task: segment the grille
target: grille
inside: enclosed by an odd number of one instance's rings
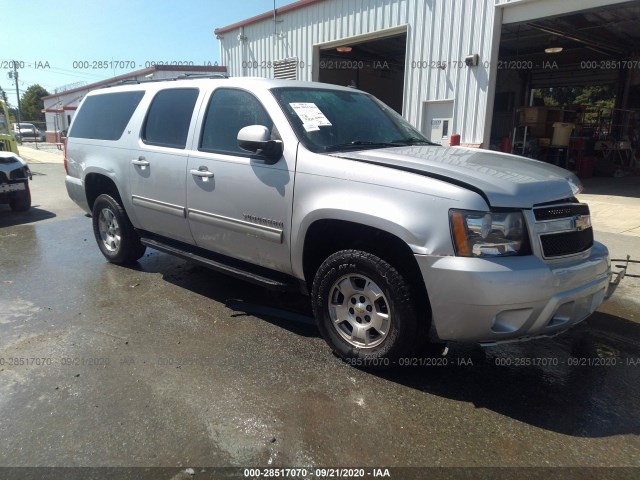
[[[546,258],[562,256],[574,254],[582,252],[590,248],[593,244],[593,231],[591,227],[581,231],[574,231],[542,235],[540,237],[543,253]]]
[[[584,204],[575,204],[573,205],[559,205],[535,209],[534,211],[534,215],[537,221],[541,221],[571,217],[577,215],[590,215],[588,205]]]

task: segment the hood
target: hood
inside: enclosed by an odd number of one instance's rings
[[[409,146],[351,152],[336,152],[333,156],[371,163],[440,179],[479,192],[492,207],[529,208],[536,204],[574,197],[582,188],[580,181],[574,174],[566,170],[547,163],[518,156],[491,151],[456,147],[422,146]]]
[[[10,172],[16,169],[21,168],[27,166],[27,163],[23,160],[17,155],[11,152],[6,152],[0,151],[0,172]]]

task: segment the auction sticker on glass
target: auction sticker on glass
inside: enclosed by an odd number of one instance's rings
[[[332,125],[315,103],[299,102],[291,103],[289,104],[302,121],[303,123],[303,128],[307,131],[318,131],[320,126],[330,126]]]

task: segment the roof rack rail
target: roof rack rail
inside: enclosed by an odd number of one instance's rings
[[[225,73],[201,73],[198,72],[194,73],[184,73],[174,78],[177,79],[182,79],[195,78],[193,79],[202,78],[229,78],[229,75]]]
[[[224,79],[229,78],[229,75],[225,73],[185,73],[175,77],[156,79],[151,78],[142,80],[135,78],[125,79],[113,84],[98,87],[98,89],[130,84],[139,84],[156,82],[171,81],[190,79],[196,79],[217,78]]]
[[[156,82],[172,80],[175,80],[175,78],[159,79],[147,79],[141,80],[134,78],[129,79],[125,79],[115,83],[101,86],[96,89],[108,88],[118,86],[132,84],[138,84]]]

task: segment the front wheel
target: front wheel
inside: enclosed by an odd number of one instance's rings
[[[400,272],[384,260],[370,253],[354,250],[343,250],[332,255],[323,262],[315,276],[312,292],[312,304],[317,324],[323,337],[338,356],[351,364],[374,367],[392,366],[397,359],[411,352],[418,333],[416,311],[409,284]]]
[[[112,263],[123,264],[134,262],[143,256],[146,248],[141,242],[126,213],[120,204],[112,196],[102,193],[95,201],[92,209],[94,234],[99,247],[104,256]]]
[[[30,190],[28,182],[25,182],[25,189],[16,192],[14,197],[10,200],[9,204],[11,209],[16,212],[23,212],[29,210],[31,206],[31,197]]]

